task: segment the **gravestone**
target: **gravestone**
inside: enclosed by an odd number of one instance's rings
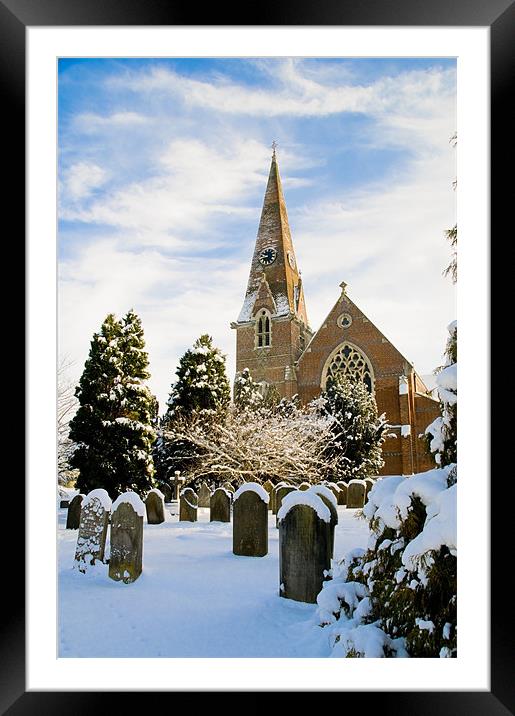
[[[211,492],[207,484],[203,482],[200,487],[198,494],[198,506],[202,508],[210,508],[210,500]]]
[[[147,524],[162,524],[165,520],[165,516],[164,495],[159,489],[151,489],[148,494],[145,501],[147,520]]]
[[[71,501],[68,508],[66,525],[66,529],[79,529],[81,508],[82,502],[85,496],[84,494],[77,494]]]
[[[275,485],[271,495],[272,511],[273,514],[277,514],[277,495],[278,491],[281,487],[288,486],[290,486],[285,481],[281,481]]]
[[[272,507],[272,502],[271,498],[273,491],[274,487],[273,483],[269,480],[266,480],[263,484],[263,488],[265,489],[268,494],[270,498],[267,509],[270,510]]]
[[[331,559],[334,555],[334,538],[335,528],[338,523],[337,502],[332,491],[329,487],[322,485],[315,485],[310,488],[310,492],[311,492],[319,496],[330,511],[331,515],[330,522],[330,549]]]
[[[222,488],[228,491],[232,494],[234,494],[235,490],[231,483],[227,482],[222,485]]]
[[[180,504],[179,521],[197,522],[198,497],[192,488],[185,487],[180,494]]]
[[[173,491],[171,486],[167,483],[160,483],[159,485],[159,489],[162,493],[163,494],[165,503],[169,503],[172,501],[173,497]]]
[[[308,490],[311,486],[310,483],[306,482],[302,482],[300,486],[299,485],[299,490],[304,491]]]
[[[337,484],[340,489],[340,492],[338,496],[338,505],[346,505],[347,503],[347,484],[343,482],[338,482]]]
[[[354,479],[349,481],[347,491],[347,508],[363,508],[365,500],[365,488],[366,490],[365,481]]]
[[[226,522],[230,522],[231,493],[230,493],[223,487],[215,490],[211,496],[210,503],[210,521]]]
[[[269,496],[266,490],[260,485],[251,482],[243,485],[237,490],[234,496],[233,511],[233,551],[234,555],[261,557],[268,553],[268,508]]]
[[[365,478],[364,483],[365,481],[365,502],[367,501],[368,497],[368,495],[373,486],[374,486],[375,482],[376,481],[371,478]]]
[[[276,527],[278,527],[278,521],[277,514],[280,509],[283,500],[285,496],[291,492],[296,490],[296,488],[290,485],[285,485],[278,488],[275,495],[275,500],[276,522]]]
[[[75,554],[75,562],[74,566],[78,568],[80,572],[84,573],[97,561],[104,562],[106,537],[112,504],[107,492],[102,489],[96,489],[85,495],[81,505],[79,530]]]
[[[143,519],[145,511],[145,506],[139,497],[135,492],[126,492],[118,497],[113,506],[113,511],[111,521],[110,544],[109,577],[116,581],[122,581],[127,584],[135,581],[140,575],[142,571],[143,539]]]
[[[316,494],[297,491],[285,499],[279,513],[280,594],[282,597],[302,602],[315,603],[331,565],[330,546],[330,511]]]
[[[336,483],[332,482],[327,482],[327,486],[333,493],[336,499],[337,501],[338,499],[340,489]]]

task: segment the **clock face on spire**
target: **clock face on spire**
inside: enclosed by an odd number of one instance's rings
[[[262,265],[267,266],[271,265],[276,259],[277,255],[277,251],[272,247],[268,247],[264,249],[259,253],[259,260]]]

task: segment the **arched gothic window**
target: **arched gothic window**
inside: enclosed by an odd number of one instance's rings
[[[271,318],[269,313],[266,309],[262,309],[257,316],[256,325],[256,348],[263,348],[270,347],[271,343]]]
[[[356,378],[364,382],[369,392],[373,393],[374,380],[372,367],[366,355],[359,350],[356,346],[348,343],[343,343],[330,355],[323,372],[323,388],[325,389],[327,381],[330,377],[336,378],[339,375]]]

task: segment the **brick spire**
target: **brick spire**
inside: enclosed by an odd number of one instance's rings
[[[303,290],[290,231],[285,201],[279,172],[275,146],[273,152],[271,164],[251,267],[245,300],[238,322],[251,320],[254,310],[254,306],[264,274],[275,303],[277,316],[292,315],[308,326]]]

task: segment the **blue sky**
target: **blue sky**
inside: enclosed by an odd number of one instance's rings
[[[110,311],[120,315],[133,307],[142,318],[150,358],[151,386],[163,407],[179,357],[201,333],[208,332],[227,355],[229,376],[234,377],[235,337],[228,324],[240,313],[271,157],[270,143],[275,140],[294,243],[303,278],[311,327],[317,329],[339,295],[338,284],[345,279],[350,296],[424,376],[441,363],[447,324],[455,318],[454,287],[441,275],[451,256],[443,231],[455,223],[455,150],[449,141],[456,128],[456,67],[454,59],[263,59],[174,59],[68,59],[59,61],[59,351],[74,363],[70,378],[80,376],[92,336]]]

